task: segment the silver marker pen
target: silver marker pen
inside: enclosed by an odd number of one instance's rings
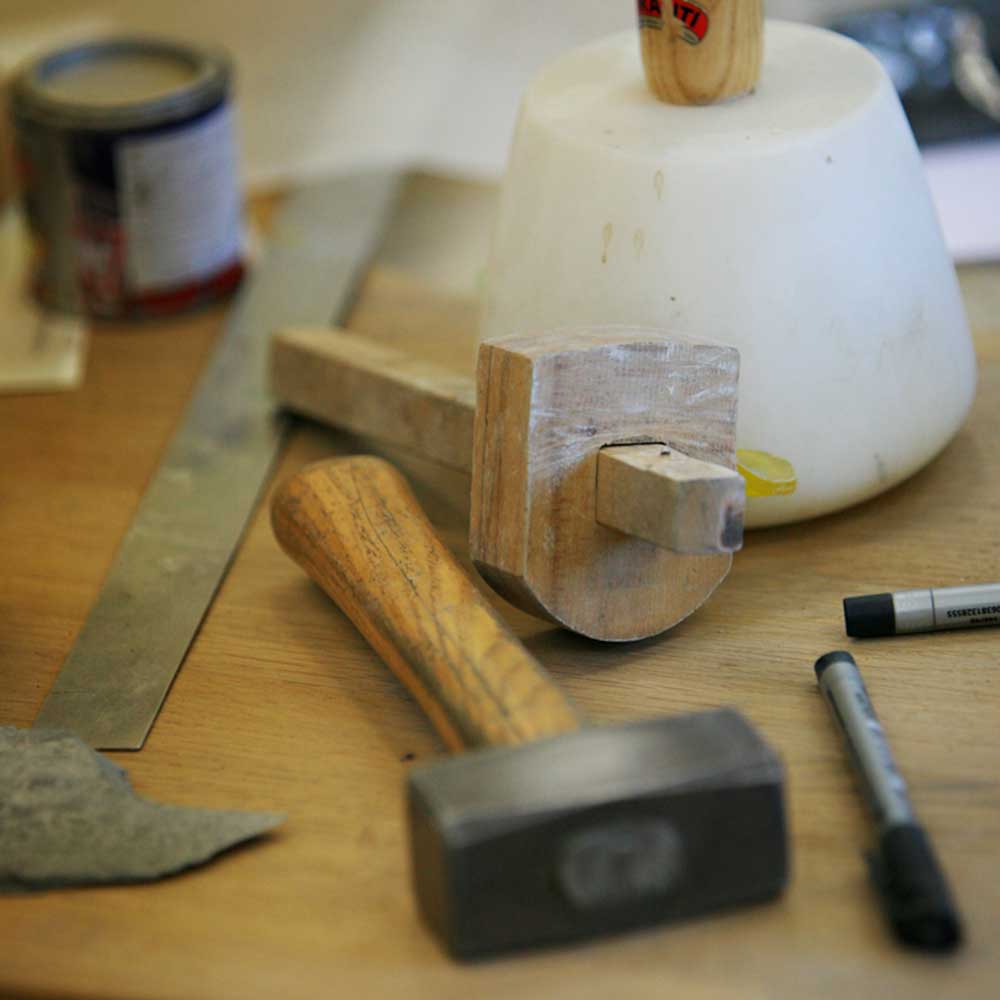
[[[815,670],[820,688],[841,729],[861,779],[863,790],[878,825],[878,848],[871,860],[872,874],[895,932],[907,944],[930,950],[944,951],[956,947],[961,942],[961,927],[948,888],[928,838],[913,812],[904,780],[900,774],[853,657],[845,651],[830,652],[816,661]]]
[[[947,588],[928,588],[845,598],[843,602],[846,631],[849,636],[863,638],[972,627],[1000,625],[1000,583],[991,583]]]

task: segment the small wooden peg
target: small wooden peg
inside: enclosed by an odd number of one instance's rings
[[[743,479],[737,471],[725,466],[697,459],[659,444],[606,447],[598,453],[596,508],[596,519],[600,523],[681,554],[698,554],[734,551],[742,547],[745,492]]]
[[[752,91],[760,77],[763,43],[763,0],[638,0],[640,44],[647,84],[655,96],[666,103],[681,105],[705,105],[740,97]]]

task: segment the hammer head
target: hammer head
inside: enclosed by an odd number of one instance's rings
[[[740,715],[730,709],[615,726],[593,727],[535,743],[474,752],[412,770],[408,784],[412,871],[423,916],[455,957],[472,958],[515,948],[567,941],[706,912],[775,895],[787,880],[782,762]]]

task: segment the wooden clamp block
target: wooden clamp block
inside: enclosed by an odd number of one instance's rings
[[[589,637],[616,641],[646,638],[673,626],[697,608],[724,578],[742,541],[743,479],[734,471],[738,351],[631,327],[600,327],[497,339],[480,346],[476,384],[442,368],[413,358],[366,337],[330,330],[284,330],[272,342],[272,384],[278,400],[290,409],[356,433],[376,437],[471,473],[470,550],[478,568],[495,589],[518,606]]]

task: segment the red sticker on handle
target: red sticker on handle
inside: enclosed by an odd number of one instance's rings
[[[707,12],[696,3],[677,0],[673,3],[673,17],[682,23],[682,36],[687,43],[694,45],[699,44],[705,37],[709,29],[709,17]]]
[[[681,22],[682,29],[681,36],[688,44],[697,45],[703,40],[709,29],[709,15],[699,4],[685,0],[672,0],[673,18]],[[640,27],[663,30],[663,0],[637,0]]]
[[[662,16],[662,5],[661,0],[638,0],[638,11],[640,27],[646,27],[661,30],[663,26]]]

